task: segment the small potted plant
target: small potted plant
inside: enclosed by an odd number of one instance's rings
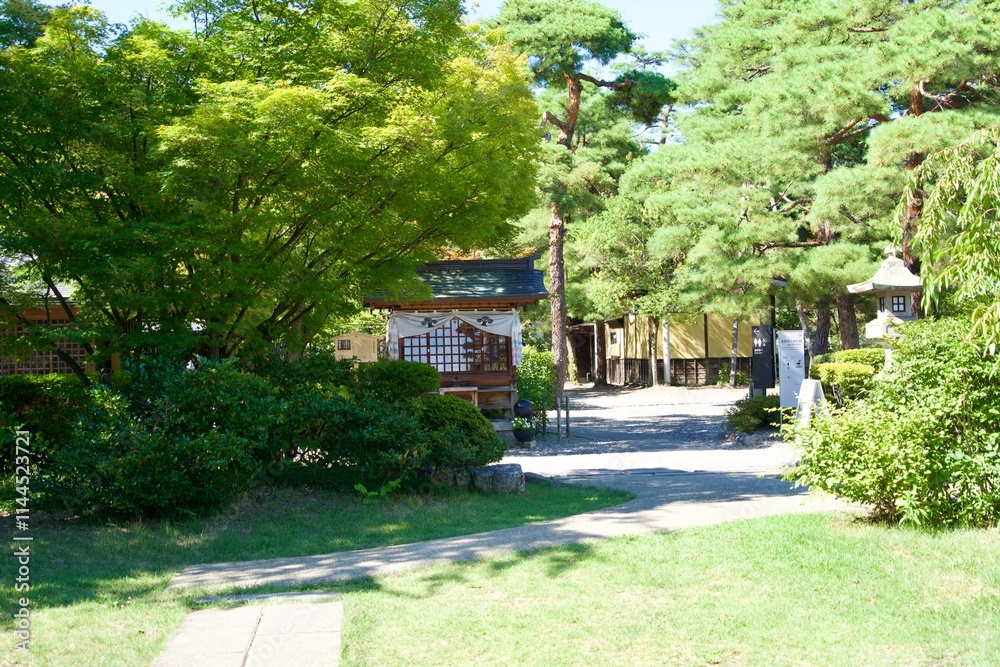
[[[524,417],[515,417],[512,422],[513,435],[517,441],[522,443],[531,441],[534,437],[535,433],[534,427],[531,421]]]

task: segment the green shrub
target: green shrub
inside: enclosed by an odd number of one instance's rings
[[[768,395],[766,396],[753,396],[738,400],[727,412],[727,423],[732,430],[748,433],[764,427],[777,427],[781,424],[780,403],[780,397],[776,395]]]
[[[720,367],[719,376],[716,384],[720,387],[725,387],[729,386],[731,367],[730,363],[726,362],[723,362]],[[748,379],[746,373],[742,371],[737,371],[736,376],[736,386],[743,386],[747,385]]]
[[[132,368],[132,381],[124,394],[102,387],[90,390],[90,401],[77,420],[65,445],[53,448],[39,480],[48,500],[78,511],[133,516],[162,516],[216,507],[249,486],[266,462],[278,456],[270,435],[278,407],[267,382],[254,374],[238,371],[233,361],[215,362],[199,360],[195,371],[188,371],[179,363],[146,359]]]
[[[553,356],[550,351],[542,351],[529,347],[524,347],[522,362],[517,371],[517,387],[519,399],[526,399],[532,403],[536,424],[544,425],[546,421],[546,411],[555,409],[555,372]]]
[[[813,364],[810,369],[810,376],[820,381],[826,390],[828,399],[840,405],[846,400],[856,400],[863,397],[866,393],[876,372],[875,368],[870,365],[858,363],[831,363]]]
[[[440,374],[432,365],[417,362],[398,360],[382,360],[377,362],[359,364],[357,371],[357,392],[381,401],[403,401],[423,394],[437,391],[440,385]]]
[[[871,366],[878,372],[883,368],[885,360],[885,350],[882,348],[861,348],[857,349],[842,350],[826,354],[816,356],[812,361],[813,365],[832,363],[852,363],[863,364]]]
[[[13,449],[17,429],[23,429],[31,434],[34,464],[42,464],[49,448],[67,442],[73,422],[82,406],[87,402],[87,396],[78,378],[72,375],[51,374],[47,375],[20,375],[0,376],[0,458],[4,471],[11,471]]]
[[[305,453],[305,459],[318,476],[327,475],[333,487],[350,488],[359,483],[370,489],[378,489],[396,479],[408,481],[425,461],[428,449],[428,441],[421,428],[412,402],[400,402],[388,403],[365,396],[356,396],[349,399],[337,398],[322,399],[314,405],[313,449]]]
[[[1000,521],[1000,432],[997,428],[997,416],[1000,412],[1000,363],[995,355],[981,353],[981,347],[970,341],[971,324],[962,318],[936,321],[923,320],[899,327],[902,336],[895,345],[892,368],[872,384],[868,396],[832,413],[829,418],[815,417],[810,428],[793,432],[801,450],[801,461],[791,476],[799,483],[828,491],[849,500],[871,504],[877,516],[888,520],[930,525],[992,525]]]
[[[343,389],[354,390],[357,380],[353,360],[338,360],[333,353],[320,350],[311,350],[294,359],[282,360],[276,354],[255,363],[256,372],[267,379],[280,397],[289,397],[304,391],[341,394]]]
[[[882,348],[863,348],[859,349],[842,350],[834,353],[832,361],[835,363],[849,363],[864,364],[873,367],[876,372],[881,371],[885,364],[885,350]]]
[[[484,465],[501,460],[506,449],[506,444],[497,434],[493,426],[471,403],[452,396],[433,395],[416,398],[416,404],[419,424],[428,440],[427,464],[436,468],[444,466],[457,467]]]

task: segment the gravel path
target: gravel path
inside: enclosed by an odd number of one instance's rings
[[[528,449],[511,450],[510,454],[518,457],[688,450],[693,451],[750,448],[745,444],[729,439],[725,414],[735,401],[746,396],[746,390],[711,387],[657,387],[634,389],[611,387],[597,391],[589,384],[569,388],[567,392],[570,402],[570,437],[557,439],[554,433],[555,412],[549,412],[550,426],[547,436],[536,439]],[[777,442],[766,438],[751,447],[769,447]]]

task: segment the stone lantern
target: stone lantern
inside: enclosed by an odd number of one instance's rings
[[[877,297],[878,311],[875,319],[865,325],[865,337],[885,347],[889,346],[891,339],[899,336],[892,328],[898,324],[916,319],[912,307],[912,295],[922,289],[921,280],[907,269],[902,260],[895,256],[897,249],[891,245],[886,248],[887,257],[873,277],[864,282],[846,286],[851,294],[873,294]]]

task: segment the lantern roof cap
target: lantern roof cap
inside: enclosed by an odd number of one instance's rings
[[[879,291],[918,291],[922,286],[920,278],[908,270],[903,261],[895,256],[896,248],[890,245],[885,249],[888,255],[872,278],[864,282],[847,286],[849,293],[858,294]]]

